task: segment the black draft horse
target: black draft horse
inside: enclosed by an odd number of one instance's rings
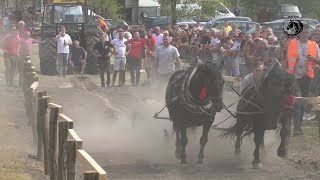
[[[208,134],[214,120],[216,112],[220,112],[223,107],[223,102],[222,93],[224,84],[224,80],[222,74],[223,66],[223,62],[215,64],[217,63],[208,62],[197,65],[186,70],[179,70],[172,75],[169,80],[165,96],[167,107],[171,121],[173,121],[173,128],[176,134],[176,147],[175,154],[177,159],[180,159],[182,164],[186,163],[186,146],[188,142],[187,135],[187,128],[199,126],[203,126],[203,130],[200,142],[201,148],[198,157],[198,163],[202,163],[204,156],[204,149],[208,140]]]
[[[224,131],[222,135],[226,137],[236,138],[235,147],[235,152],[236,158],[240,153],[240,149],[242,138],[251,134],[254,133],[254,138],[255,148],[254,152],[253,168],[262,168],[262,164],[260,159],[259,148],[263,144],[265,130],[277,129],[278,123],[281,123],[281,131],[280,129],[281,142],[278,148],[277,153],[279,157],[287,157],[288,143],[290,135],[292,112],[292,108],[294,99],[295,85],[295,80],[294,76],[290,74],[282,67],[278,61],[274,61],[271,65],[261,79],[254,84],[244,89],[237,107],[237,121],[234,126]]]

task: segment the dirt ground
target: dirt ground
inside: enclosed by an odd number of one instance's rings
[[[33,145],[31,133],[31,127],[27,125],[27,121],[25,117],[24,104],[24,99],[22,91],[16,88],[12,88],[8,89],[5,86],[4,72],[3,61],[3,55],[0,55],[0,59],[1,63],[0,68],[0,97],[1,101],[0,108],[0,180],[38,180],[47,179],[44,175],[43,169],[41,163],[35,160],[27,158],[29,154],[34,154],[35,150],[35,146]]]
[[[233,159],[233,142],[219,138],[219,131],[211,129],[208,144],[205,150],[205,161],[203,165],[196,164],[199,147],[199,142],[202,129],[188,130],[189,142],[187,148],[187,156],[188,164],[181,166],[174,156],[175,138],[171,136],[171,122],[166,120],[153,119],[153,114],[164,106],[164,97],[165,85],[135,88],[129,87],[100,89],[98,75],[87,75],[85,79],[80,79],[70,75],[65,78],[59,78],[55,76],[47,76],[39,75],[41,90],[46,90],[48,95],[52,97],[53,102],[63,106],[65,114],[75,121],[74,128],[84,143],[84,149],[107,171],[109,179],[124,180],[191,180],[197,179],[202,180],[208,179],[213,180],[232,180],[243,179],[254,180],[258,179],[293,180],[311,179],[316,180],[320,179],[320,146],[315,125],[309,125],[304,127],[305,136],[301,137],[292,137],[290,142],[289,157],[285,159],[278,158],[275,153],[279,143],[279,132],[273,131],[268,131],[265,137],[266,150],[262,157],[264,168],[258,170],[252,169],[251,164],[254,148],[253,137],[249,137],[243,142],[240,160]],[[6,167],[11,166],[17,168],[16,172],[20,172],[38,179],[43,179],[41,166],[36,162],[27,158],[26,154],[34,152],[31,135],[31,128],[26,125],[21,92],[11,91],[5,91],[3,76],[1,76],[1,98],[5,99],[0,110],[1,119],[0,130],[3,148],[13,148],[8,152],[0,151],[0,173],[10,175],[11,171],[2,168],[2,162],[7,162]],[[236,95],[226,90],[224,94],[225,105],[237,100]],[[225,119],[229,115],[224,111],[217,114],[215,124]],[[228,127],[234,120],[229,120],[220,127]],[[168,130],[170,134],[169,138],[164,137],[164,129]],[[37,57],[33,56],[34,64],[38,67]],[[161,116],[167,116],[166,109]],[[17,162],[13,166],[10,162]],[[27,178],[12,178],[16,179],[29,179]]]

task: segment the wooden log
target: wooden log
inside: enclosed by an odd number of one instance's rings
[[[57,137],[57,124],[58,118],[59,108],[55,107],[51,107],[53,108],[50,108],[50,117],[49,136],[49,160],[50,176],[50,180],[58,180],[58,176],[57,171],[58,171],[57,166],[56,149]]]
[[[49,102],[48,107],[51,108],[53,107],[58,108],[59,113],[57,114],[62,114],[63,112],[63,107],[57,104],[51,103],[50,104]]]
[[[48,158],[49,160],[48,152],[49,140],[47,116],[48,102],[48,97],[46,96],[42,96],[44,97],[40,98],[39,104],[40,122],[41,132],[42,136],[43,148],[44,154],[43,152],[44,162],[44,169],[45,175],[49,175],[50,171],[49,167],[49,163]]]
[[[105,180],[107,179],[107,175],[106,173],[96,161],[84,150],[78,150],[77,153],[77,159],[79,159],[85,166],[98,172],[99,176],[99,180]]]
[[[31,98],[31,111],[30,116],[31,120],[31,124],[33,136],[33,138],[34,145],[36,148],[37,144],[38,137],[37,132],[37,108],[36,104],[37,104],[36,94],[37,93],[33,92]],[[31,89],[30,90],[31,92]]]
[[[33,91],[34,92],[37,88],[39,85],[39,81],[34,81],[30,87]],[[35,79],[34,78],[34,80],[35,80]]]
[[[75,180],[75,176],[76,160],[77,146],[77,142],[74,140],[67,140],[66,143],[66,153],[67,171],[67,180]]]
[[[98,172],[94,171],[85,171],[84,174],[84,180],[98,180],[99,179],[99,175]]]
[[[67,121],[68,123],[68,127],[69,129],[73,129],[73,120],[68,117],[65,115],[60,113],[59,115],[59,119],[57,120],[62,121]]]
[[[75,140],[77,144],[77,149],[78,149],[82,150],[83,148],[83,142],[74,130],[75,129],[70,129],[69,127],[68,132],[68,139],[71,140]]]
[[[39,103],[41,98],[46,95],[46,92],[44,91],[40,92],[37,92],[37,102],[36,104],[37,108],[36,106],[37,114],[36,112],[37,116],[37,135],[38,139],[37,152],[37,159],[41,161],[43,161],[43,142],[42,144],[43,140],[42,131],[41,127],[42,129],[42,124],[40,113],[41,110],[39,104],[41,103]]]
[[[58,123],[58,129],[59,135],[58,144],[58,179],[61,180],[66,180],[66,173],[65,156],[66,156],[65,151],[65,143],[67,139],[68,127],[68,122],[64,121],[62,121]]]
[[[316,114],[316,118],[318,122],[318,128],[319,138],[319,142],[320,140],[320,110],[316,110],[315,112]]]

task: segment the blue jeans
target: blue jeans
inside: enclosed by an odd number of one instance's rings
[[[310,88],[311,78],[307,77],[301,77],[303,78],[296,79],[296,85],[295,92],[295,96],[299,96],[306,97],[310,96]],[[294,107],[293,122],[294,120],[294,130],[301,130],[302,121],[303,119],[304,113],[306,109],[304,106],[304,105],[299,104],[295,104]]]

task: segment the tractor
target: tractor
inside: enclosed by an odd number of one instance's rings
[[[98,24],[95,20],[95,16],[93,12],[89,8],[88,0],[52,0],[52,4],[45,5],[43,13],[43,20],[41,28],[41,40],[45,42],[39,46],[40,68],[41,73],[45,75],[56,75],[56,58],[57,52],[56,43],[54,40],[55,36],[58,34],[60,26],[66,26],[66,33],[69,34],[73,41],[78,40],[83,48],[88,52],[87,63],[85,73],[90,74],[97,74],[98,72],[97,63],[90,51],[88,51],[95,43],[99,41],[99,37]]]

